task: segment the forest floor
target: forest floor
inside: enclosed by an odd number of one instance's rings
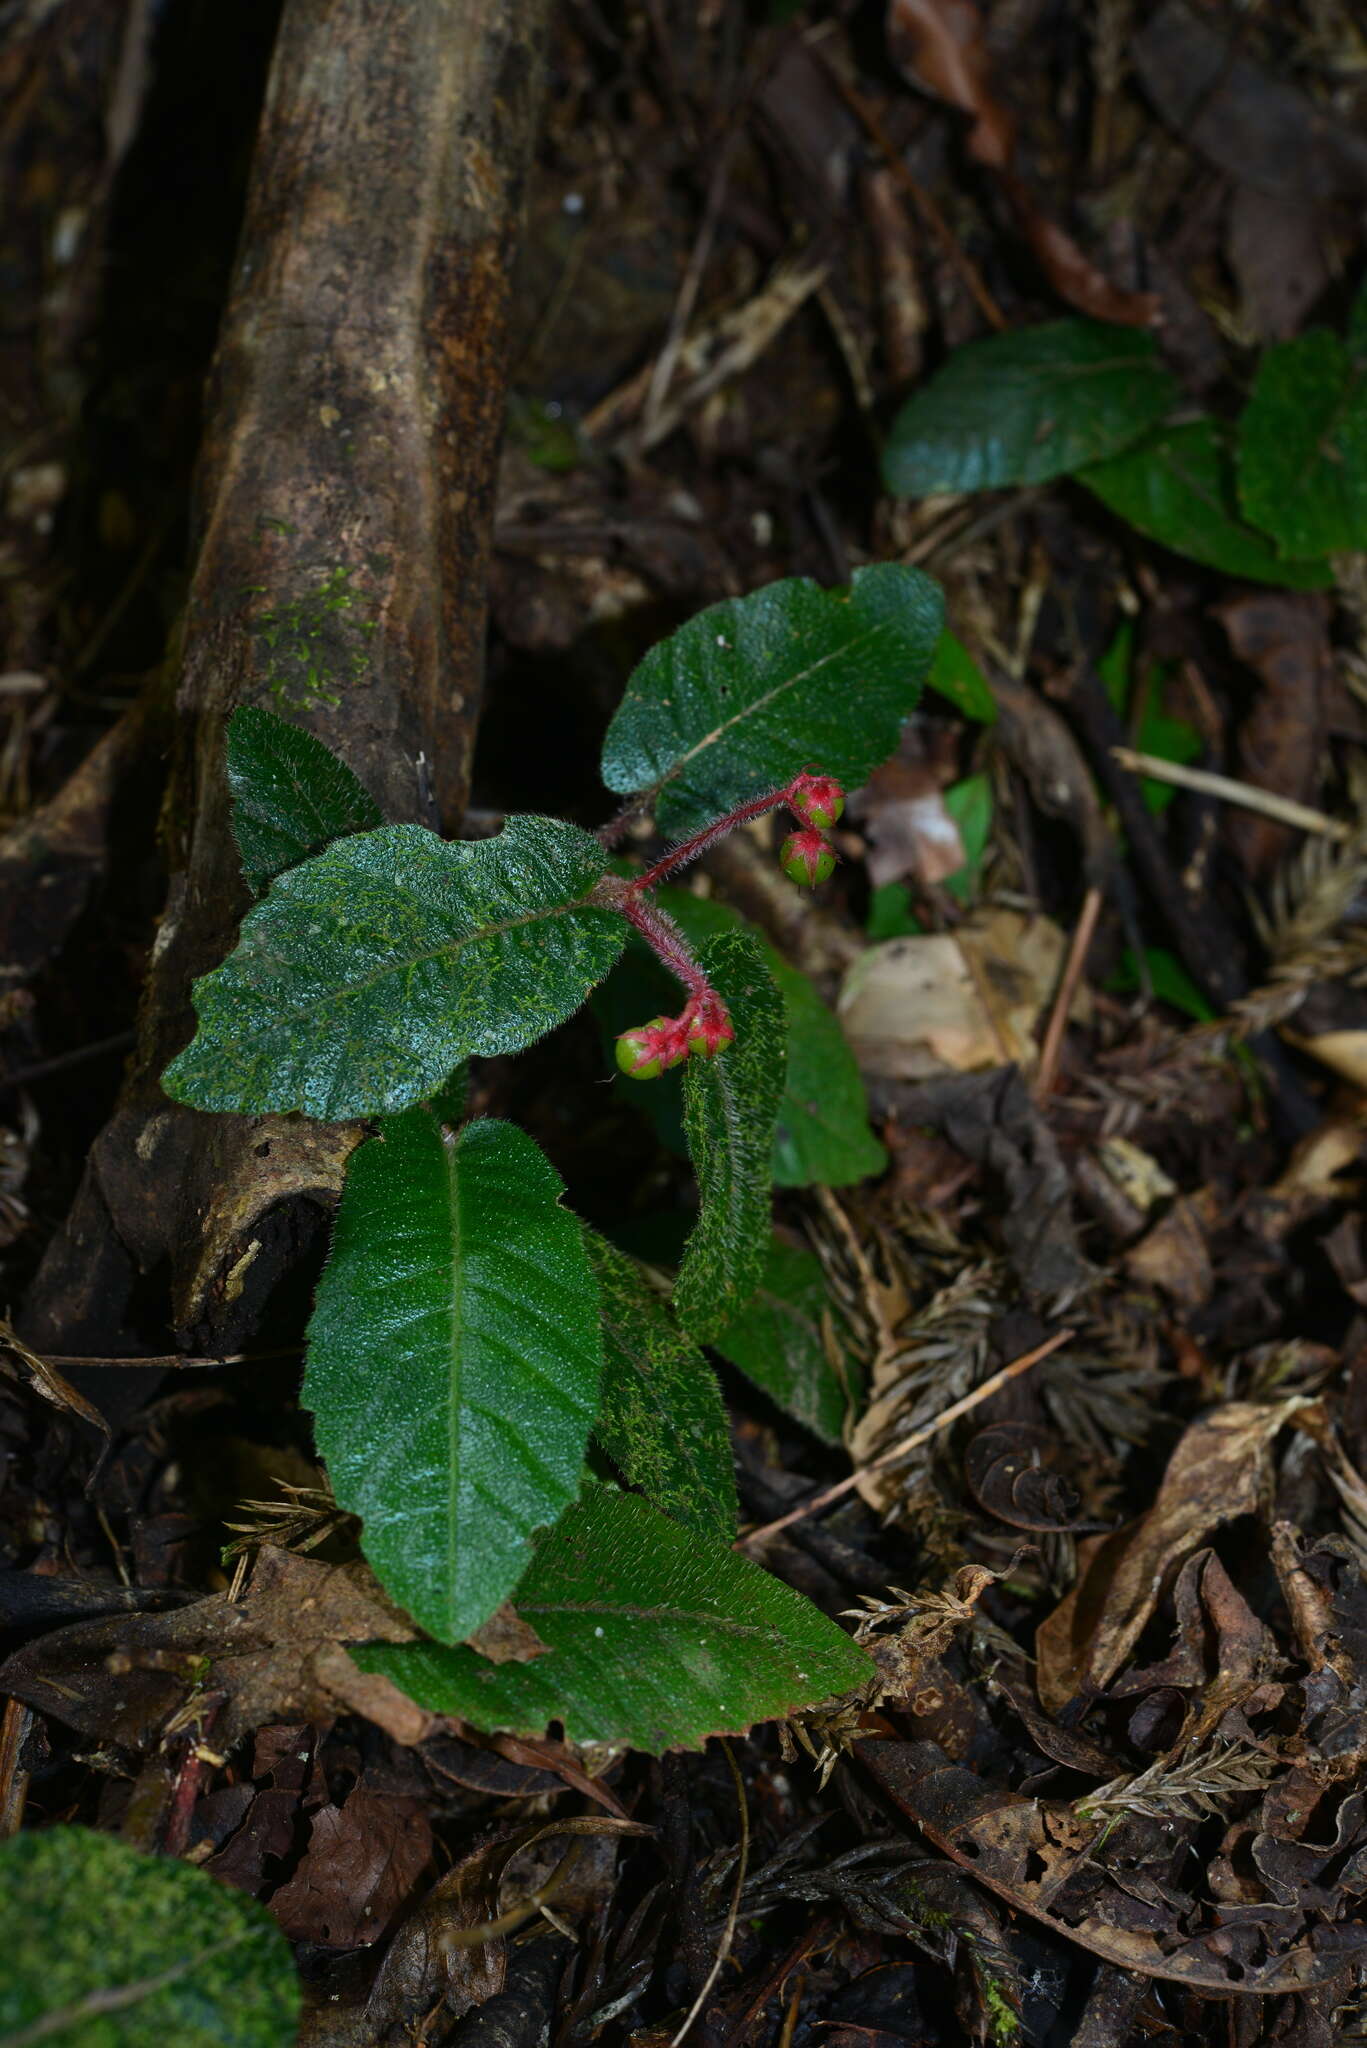
[[[100,1361],[36,1358],[6,1324],[0,1387],[0,1835],[72,1819],[202,1866],[265,1903],[297,1950],[309,2043],[627,2043],[757,2045],[1323,2043],[1367,2039],[1367,1243],[1361,1209],[1367,1124],[1367,322],[1360,309],[1367,168],[1367,33],[1353,1],[893,0],[884,5],[565,0],[519,265],[512,391],[495,526],[488,675],[469,826],[484,833],[513,807],[599,824],[598,746],[632,664],[698,607],[791,575],[839,585],[864,562],[916,563],[943,584],[952,636],[901,744],[837,827],[838,874],[805,911],[773,881],[764,825],[706,860],[704,888],[755,920],[837,1011],[862,1071],[881,1168],[855,1184],[782,1187],[777,1241],[803,1265],[802,1318],[755,1378],[722,1361],[744,1524],[764,1565],[882,1648],[879,1705],[654,1758],[446,1728],[414,1745],[358,1715],[310,1724],[280,1709],[329,1637],[306,1616],[301,1570],[349,1555],[297,1397],[308,1263],[238,1361],[179,1359],[149,1276],[145,1368],[102,1406]],[[0,1222],[13,1320],[116,1093],[163,898],[155,823],[165,755],[153,714],[189,572],[191,466],[273,27],[271,8],[167,7],[148,76],[101,104],[101,8],[69,6],[60,62],[34,8],[3,7],[10,220],[0,228],[6,498],[0,532]],[[893,422],[968,345],[1066,318],[1155,339],[1183,420],[1225,452],[1250,406],[1289,391],[1287,480],[1234,501],[1230,455],[1188,494],[1089,445],[1039,476],[1029,446],[1055,431],[999,386],[1004,469],[972,397]],[[642,1257],[668,1262],[693,1204],[691,1175],[624,1083],[605,1088],[601,1010],[519,1060],[480,1063],[474,1095],[536,1136],[582,1215]],[[260,1642],[249,1667],[186,1690],[184,1615],[240,1586],[250,1562]],[[606,1811],[652,1832],[591,1837],[542,1910],[526,1900],[564,1851],[546,1824]],[[83,208],[101,227],[57,290],[52,239]],[[1277,526],[1307,463],[1322,471],[1307,541]],[[440,1933],[502,1915],[485,1940],[452,1948]]]

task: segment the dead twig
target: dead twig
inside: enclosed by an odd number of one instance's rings
[[[999,1390],[1004,1385],[1056,1351],[1077,1333],[1066,1328],[1017,1358],[949,1406],[929,1424],[907,1436],[868,1465],[807,1500],[774,1521],[744,1534],[735,1547],[746,1547],[778,1533],[797,1522],[822,1511],[854,1490],[866,1475],[889,1468]]]

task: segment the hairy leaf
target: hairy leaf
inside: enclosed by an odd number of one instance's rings
[[[493,840],[452,844],[417,826],[396,825],[347,839],[281,876],[244,921],[238,947],[225,963],[194,986],[199,1032],[162,1078],[169,1095],[203,1109],[252,1113],[297,1110],[325,1121],[396,1112],[432,1094],[467,1055],[518,1051],[564,1021],[614,963],[627,931],[621,917],[584,901],[604,867],[601,852],[589,834],[558,820],[515,816]]]
[[[625,1476],[673,1520],[726,1541],[736,1530],[736,1492],[728,1425],[715,1373],[632,1260],[589,1231],[585,1241],[600,1288],[604,1337],[602,1404],[594,1433]]]
[[[1347,343],[1328,330],[1313,330],[1266,350],[1239,426],[1238,468],[1239,496],[1245,515],[1272,536],[1282,557],[1303,558],[1367,549],[1367,333],[1355,328]]]
[[[511,1124],[480,1120],[454,1134],[427,1108],[391,1120],[350,1162],[330,1259],[317,1289],[303,1393],[340,1506],[364,1518],[364,1552],[390,1594],[432,1635],[459,1642],[501,1605],[525,1569],[531,1532],[554,1521],[576,1494],[603,1370],[598,1291],[578,1220],[560,1206],[562,1182],[531,1139]]]
[[[736,1040],[712,1061],[690,1060],[685,1070],[685,1129],[700,1193],[700,1214],[685,1250],[675,1291],[675,1306],[684,1327],[703,1342],[753,1290],[758,1281],[768,1240],[772,1189],[771,1146],[784,1084],[785,1058],[783,1005],[756,934],[739,930],[717,936],[703,952],[702,963],[729,1006]]]
[[[1198,419],[1167,428],[1117,457],[1079,470],[1076,479],[1136,530],[1178,553],[1227,574],[1271,584],[1302,588],[1323,587],[1332,581],[1332,572],[1325,563],[1294,563],[1281,560],[1270,543],[1239,516],[1233,460],[1225,427],[1212,419]]]
[[[937,586],[918,570],[897,565],[877,565],[858,570],[848,591],[826,591],[808,579],[790,579],[707,608],[651,651],[633,674],[604,742],[603,777],[610,790],[650,801],[662,832],[683,836],[702,827],[735,805],[785,784],[796,773],[812,765],[854,787],[895,750],[902,723],[912,710],[942,627],[943,602]]]
[[[822,1323],[830,1304],[820,1263],[812,1253],[773,1238],[767,1251],[762,1278],[758,1289],[710,1340],[714,1348],[772,1398],[778,1406],[827,1442],[840,1443],[848,1402],[845,1388],[828,1355]]]
[[[1015,484],[1043,482],[1119,452],[1156,424],[1172,404],[1176,388],[1149,335],[1079,319],[1066,320],[972,342],[955,350],[942,370],[908,400],[896,417],[884,455],[884,474],[889,490],[906,497],[979,491]]]
[[[865,1086],[841,1026],[810,979],[790,964],[760,935],[765,960],[783,998],[787,1054],[784,1091],[775,1128],[771,1159],[774,1181],[781,1186],[846,1185],[884,1171],[887,1154],[870,1131]],[[653,1014],[678,1007],[678,987],[641,940],[632,938],[620,964],[594,1000],[606,1029],[613,1035]],[[753,928],[729,906],[668,885],[657,892],[660,905],[676,921],[695,950],[722,932]],[[683,1073],[677,1069],[648,1085],[623,1080],[628,1100],[650,1117],[661,1143],[678,1152],[685,1151],[682,1109]]]
[[[236,1890],[174,1858],[144,1854],[112,1835],[65,1825],[17,1836],[0,1847],[0,1918],[6,1945],[0,1976],[0,2044],[53,2043],[82,2048],[293,2048],[300,2018],[300,1988],[288,1943],[267,1911]]]
[[[254,894],[260,894],[275,877],[321,851],[335,840],[382,824],[381,810],[349,768],[313,735],[257,706],[238,706],[228,725],[227,772],[232,798],[232,821],[245,879]]]
[[[575,1742],[624,1742],[653,1754],[672,1747],[698,1747],[711,1735],[743,1732],[756,1721],[786,1715],[862,1684],[871,1675],[870,1659],[818,1609],[726,1545],[679,1527],[638,1498],[596,1486],[542,1539],[513,1605],[552,1653],[525,1664],[490,1665],[470,1651],[423,1644],[367,1647],[353,1653],[365,1670],[382,1672],[420,1704],[486,1728],[538,1734],[556,1719]]]

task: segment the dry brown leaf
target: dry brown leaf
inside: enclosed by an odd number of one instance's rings
[[[1064,934],[1050,920],[1011,910],[988,910],[963,923],[955,932],[891,940],[869,949],[852,966],[839,997],[838,1013],[860,1065],[867,1074],[894,1080],[922,1080],[943,1073],[968,1073],[1010,1064],[1032,1066],[1039,1054],[1034,1034],[1056,986],[1066,949]],[[1089,1012],[1086,992],[1081,990],[1073,1014],[1083,1021]]]
[[[364,1564],[328,1565],[269,1546],[259,1553],[245,1597],[235,1603],[222,1593],[170,1613],[118,1617],[63,1628],[22,1648],[0,1666],[0,1689],[113,1748],[140,1750],[153,1746],[169,1718],[199,1695],[220,1694],[213,1739],[227,1748],[261,1725],[276,1721],[328,1722],[344,1706],[366,1713],[376,1695],[348,1680],[345,1698],[339,1699],[326,1677],[347,1671],[336,1660],[339,1643],[413,1640],[414,1626],[387,1599]],[[382,1702],[377,1719],[396,1733],[395,1720]]]
[[[1200,1212],[1196,1203],[1186,1196],[1179,1196],[1166,1215],[1124,1254],[1124,1266],[1134,1280],[1158,1288],[1183,1309],[1192,1310],[1203,1306],[1210,1298],[1215,1281]]]
[[[1269,1449],[1276,1434],[1305,1403],[1297,1397],[1277,1404],[1228,1403],[1191,1424],[1174,1450],[1152,1508],[1141,1519],[1110,1535],[1079,1543],[1079,1581],[1037,1630],[1038,1691],[1046,1712],[1057,1715],[1079,1696],[1092,1697],[1123,1668],[1172,1573],[1214,1528],[1265,1505],[1271,1486]]]
[[[1065,302],[1095,319],[1136,326],[1153,324],[1159,304],[1153,295],[1123,291],[1111,283],[1085,256],[1072,237],[1046,215],[1015,165],[1015,134],[1013,118],[993,91],[982,19],[976,0],[890,0],[886,25],[890,50],[903,75],[973,118],[967,141],[969,153],[992,172],[1039,264]]]

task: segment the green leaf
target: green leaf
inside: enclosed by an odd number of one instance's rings
[[[783,999],[787,1053],[784,1088],[775,1129],[771,1163],[774,1181],[781,1186],[845,1186],[882,1173],[887,1166],[887,1152],[870,1131],[865,1084],[839,1022],[809,978],[765,945],[767,963]]]
[[[513,1604],[551,1653],[526,1663],[489,1664],[470,1649],[421,1644],[365,1647],[352,1653],[365,1670],[382,1673],[429,1710],[464,1718],[482,1729],[538,1734],[558,1720],[570,1741],[624,1743],[655,1754],[672,1747],[700,1747],[710,1735],[741,1733],[759,1720],[791,1714],[867,1682],[873,1668],[867,1655],[810,1603],[726,1545],[681,1528],[636,1497],[596,1486],[543,1538]]]
[[[888,490],[905,497],[970,492],[1045,481],[1118,453],[1162,419],[1177,391],[1149,335],[1078,319],[1066,320],[972,342],[956,350],[940,372],[910,398],[895,418],[883,465]]]
[[[114,1836],[66,1825],[17,1836],[0,1847],[0,1914],[5,1954],[0,1976],[0,2048],[48,2042],[74,2048],[294,2048],[302,1998],[288,1942],[266,1910],[236,1890],[174,1858],[143,1854]]]
[[[953,634],[946,630],[941,635],[927,680],[927,687],[947,699],[965,716],[981,723],[994,723],[999,715],[996,699],[980,668],[967,649]]]
[[[894,564],[857,570],[848,591],[826,591],[808,579],[789,579],[707,608],[649,652],[632,676],[605,739],[602,776],[609,789],[651,802],[661,831],[678,837],[692,833],[740,803],[783,785],[804,768],[815,767],[854,788],[895,749],[903,721],[913,709],[941,630],[944,604],[937,586],[920,571]]]
[[[866,1091],[857,1065],[838,1021],[812,983],[760,936],[765,961],[783,996],[787,1053],[784,1088],[772,1149],[773,1179],[780,1185],[847,1185],[884,1171],[887,1154],[869,1130]],[[612,1036],[651,1015],[677,1008],[679,988],[642,941],[633,938],[617,968],[594,1001],[605,1028]],[[686,1152],[682,1111],[683,1074],[678,1069],[646,1084],[623,1079],[619,1084],[635,1107],[648,1115],[662,1144],[676,1152]],[[735,910],[715,900],[697,897],[683,888],[666,886],[656,894],[695,950],[722,932],[753,929]]]
[[[585,1449],[597,1410],[603,1358],[598,1291],[578,1220],[560,1206],[562,1182],[532,1140],[511,1124],[479,1120],[455,1135],[425,1108],[392,1120],[353,1155],[308,1335],[308,1362],[302,1393],[339,1504],[364,1519],[364,1552],[388,1591],[429,1633],[451,1642],[465,1638],[508,1596],[525,1568],[532,1531],[553,1522],[577,1494]]]
[[[631,1260],[590,1231],[585,1240],[601,1293],[604,1340],[602,1403],[595,1434],[626,1478],[676,1521],[724,1541],[735,1536],[737,1516],[735,1482],[727,1418],[714,1371]]]
[[[1182,964],[1169,949],[1149,946],[1144,952],[1148,983],[1155,997],[1199,1022],[1212,1022],[1216,1013],[1200,992]],[[1112,992],[1124,994],[1137,992],[1144,984],[1134,950],[1126,947],[1119,966],[1106,985]]]
[[[1234,467],[1227,430],[1213,419],[1200,419],[1167,428],[1124,454],[1077,471],[1077,479],[1110,510],[1141,533],[1181,555],[1229,575],[1292,588],[1318,588],[1332,583],[1332,571],[1324,562],[1292,563],[1281,560],[1267,540],[1239,516]]]
[[[716,1350],[762,1389],[783,1410],[827,1442],[840,1443],[848,1404],[846,1390],[827,1353],[821,1322],[830,1305],[821,1263],[812,1253],[774,1238],[768,1247],[760,1287],[710,1341]]]
[[[1239,422],[1238,468],[1239,496],[1245,516],[1272,535],[1281,555],[1304,559],[1367,548],[1367,336],[1352,348],[1330,331],[1316,329],[1268,349],[1261,360],[1250,401]]]
[[[280,877],[244,921],[237,949],[221,967],[194,985],[200,1031],[162,1076],[167,1094],[203,1109],[252,1113],[293,1110],[332,1121],[399,1111],[427,1097],[468,1055],[516,1051],[568,1018],[616,959],[628,930],[621,916],[585,902],[605,863],[591,836],[559,820],[514,816],[493,840],[452,844],[415,825],[395,825],[344,840]]]
[[[1169,716],[1161,708],[1161,693],[1173,664],[1148,662],[1145,666],[1138,720],[1134,718],[1132,701],[1135,688],[1132,672],[1134,631],[1132,620],[1122,619],[1107,650],[1098,660],[1097,669],[1113,708],[1133,731],[1136,749],[1157,758],[1182,763],[1195,759],[1202,751],[1201,737],[1187,721]],[[1175,786],[1150,775],[1140,777],[1141,797],[1152,814],[1161,815],[1177,794]]]
[[[945,880],[945,887],[961,904],[968,905],[977,894],[982,867],[990,836],[993,814],[992,784],[986,774],[978,773],[965,778],[944,792],[945,807],[959,832],[965,855],[964,864]]]
[[[380,808],[346,765],[312,734],[254,705],[237,707],[228,725],[227,772],[232,799],[232,822],[245,880],[258,896],[274,878],[339,839],[382,824]]]
[[[911,896],[907,884],[900,882],[887,882],[871,890],[866,929],[868,940],[876,942],[893,938],[922,935],[924,925],[911,909]]]
[[[753,1290],[758,1281],[769,1233],[772,1189],[771,1150],[786,1068],[782,999],[767,966],[764,945],[754,933],[738,930],[714,938],[701,956],[702,964],[728,1005],[737,1037],[714,1060],[690,1060],[684,1069],[685,1128],[700,1195],[700,1215],[685,1249],[675,1292],[675,1309],[689,1333],[704,1341]]]

